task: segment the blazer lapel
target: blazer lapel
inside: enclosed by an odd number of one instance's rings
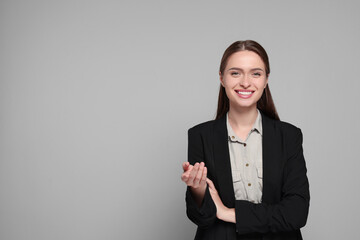
[[[280,168],[279,163],[282,147],[280,137],[279,139],[278,131],[276,128],[275,120],[270,118],[261,111],[262,115],[263,135],[263,142],[262,146],[263,156],[263,185],[262,202],[267,203],[273,203],[273,197],[276,195],[274,187],[280,187],[276,184],[272,184],[278,179],[278,172]]]
[[[226,115],[225,115],[215,121],[214,126],[214,143],[213,147],[214,153],[214,161],[216,172],[216,178],[214,182],[215,186],[219,192],[224,205],[231,208],[235,206],[235,197],[233,185],[228,142],[228,134],[226,124]],[[262,201],[267,203],[270,195],[271,197],[271,188],[268,188],[268,180],[271,179],[271,167],[274,166],[272,162],[277,159],[277,149],[273,148],[276,134],[274,126],[274,120],[268,117],[260,110],[262,117],[263,139],[262,145],[263,157],[263,190]]]
[[[228,134],[226,124],[226,115],[225,115],[215,121],[214,128],[214,163],[216,171],[216,179],[215,183],[214,183],[225,206],[230,207],[234,207],[235,203],[235,198],[233,186],[232,176],[228,143]]]

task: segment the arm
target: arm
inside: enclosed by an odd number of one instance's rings
[[[199,163],[195,163],[195,165],[192,165],[188,162],[184,162],[183,165],[183,171],[184,171],[181,177],[182,181],[184,181],[189,188],[191,193],[192,198],[193,198],[200,208],[205,194],[206,186],[207,169],[202,161],[199,165]]]
[[[302,142],[302,134],[299,128],[295,140],[290,147],[290,152],[284,170],[283,197],[279,203],[270,205],[265,203],[257,204],[242,200],[236,200],[235,204],[235,208],[228,208],[223,205],[216,191],[213,191],[213,185],[208,181],[211,191],[211,195],[215,202],[218,210],[217,214],[218,218],[224,221],[236,223],[236,230],[238,234],[243,234],[255,232],[265,233],[268,232],[279,232],[290,231],[299,229],[305,225],[307,219],[310,197],[308,180],[306,176],[306,167],[303,155]]]
[[[303,139],[301,130],[297,127],[297,131],[293,141],[288,144],[289,152],[287,161],[284,168],[284,177],[282,189],[283,193],[282,199],[279,203],[270,205],[265,203],[255,204],[245,201],[237,200],[235,204],[236,220],[236,229],[239,234],[243,234],[251,232],[273,232],[290,231],[299,229],[305,225],[307,220],[310,196],[308,180],[306,174],[307,171],[303,154],[302,143]]]
[[[226,222],[236,223],[236,221],[235,208],[228,208],[223,204],[221,199],[213,183],[210,179],[206,179],[206,181],[209,187],[209,190],[211,197],[213,200],[216,206],[217,212],[216,211],[216,216],[217,218]]]
[[[208,186],[205,182],[204,188],[197,192],[189,186],[187,187],[186,194],[186,212],[189,219],[193,222],[200,227],[205,228],[211,225],[216,219],[216,207],[210,195]],[[195,166],[196,162],[204,162],[204,158],[203,147],[201,136],[199,132],[194,131],[194,129],[189,129],[188,134],[188,160],[190,164]],[[206,180],[206,174],[205,177]]]

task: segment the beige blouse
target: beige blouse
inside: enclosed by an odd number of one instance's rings
[[[250,132],[245,140],[240,139],[235,133],[229,123],[228,116],[228,112],[226,115],[226,120],[229,139],[228,143],[230,156],[232,175],[235,196],[236,200],[246,200],[255,203],[261,203],[262,193],[262,180],[263,176],[262,169],[262,121],[260,112],[257,108],[258,113],[257,117]]]

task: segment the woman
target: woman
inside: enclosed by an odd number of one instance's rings
[[[300,129],[289,123],[280,121],[272,99],[268,83],[270,69],[267,53],[260,44],[251,40],[233,42],[225,51],[221,61],[219,74],[221,83],[220,87],[216,119],[196,125],[188,130],[188,162],[183,162],[183,173],[181,177],[187,186],[186,197],[187,216],[198,226],[195,239],[298,239],[302,239],[300,228],[306,224],[308,214],[310,194],[302,145],[302,133]]]

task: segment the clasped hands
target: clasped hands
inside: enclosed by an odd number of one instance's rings
[[[189,162],[185,162],[182,164],[183,170],[181,177],[182,181],[186,183],[186,185],[190,187],[191,193],[200,208],[202,202],[205,195],[205,191],[208,184],[209,188],[209,192],[214,202],[217,210],[216,217],[224,221],[231,222],[235,223],[235,210],[226,207],[223,203],[212,181],[207,178],[207,168],[203,162],[199,163],[198,162],[193,165],[192,166]]]

